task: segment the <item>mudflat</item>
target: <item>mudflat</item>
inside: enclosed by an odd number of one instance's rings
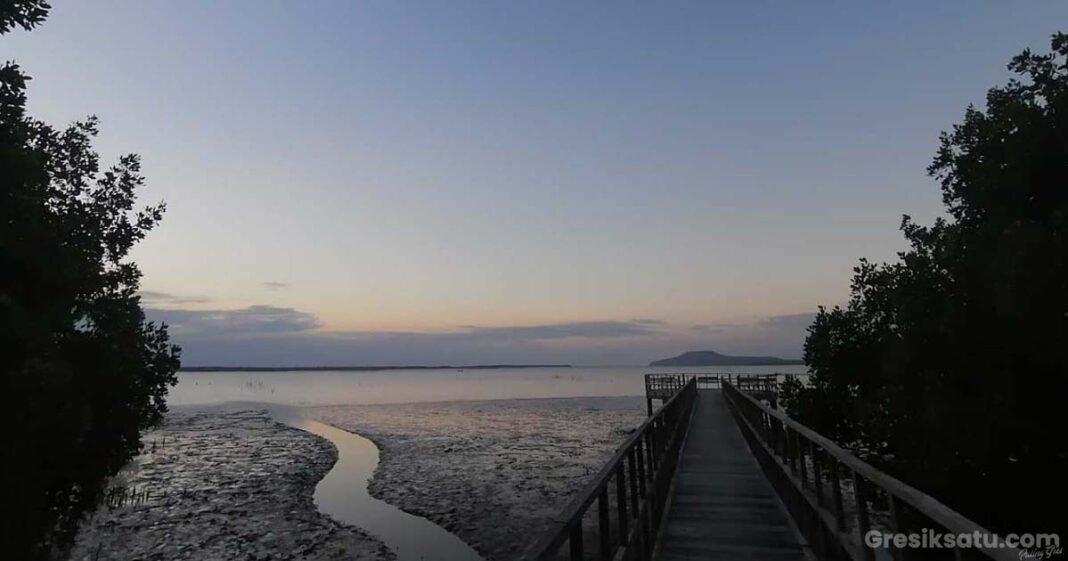
[[[380,448],[380,462],[369,488],[372,495],[411,513],[426,517],[457,535],[490,561],[503,561],[515,558],[603,465],[631,431],[645,419],[643,399],[635,397],[586,397],[566,398],[310,407],[302,410],[306,416],[367,437]]]
[[[79,561],[114,560],[297,560],[316,561],[351,559],[390,561],[395,557],[381,542],[361,530],[339,523],[317,511],[312,499],[315,486],[336,461],[337,451],[328,440],[275,422],[266,411],[194,412],[178,409],[168,414],[163,426],[145,435],[146,451],[122,472],[116,481],[143,496],[115,509],[104,505],[84,523],[77,536],[70,559]]]

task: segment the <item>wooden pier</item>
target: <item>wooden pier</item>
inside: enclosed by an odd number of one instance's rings
[[[871,530],[901,533],[928,531],[958,534],[991,533],[920,491],[880,471],[777,409],[777,375],[743,376],[716,374],[647,374],[646,397],[650,415],[585,488],[522,555],[521,561],[717,560],[722,559],[864,561],[915,558],[917,550],[869,547],[861,538]],[[924,549],[921,559],[993,559],[1004,561],[1021,559],[1018,549]],[[664,403],[653,411],[653,399]]]
[[[676,478],[674,491],[661,539],[658,558],[667,561],[714,560],[804,560],[802,538],[792,524],[782,503],[751,453],[719,390],[700,389],[698,395]]]
[[[760,400],[767,401],[773,408],[777,403],[777,387],[779,374],[768,374],[746,375],[710,373],[706,374],[687,374],[651,374],[645,376],[645,386],[647,409],[650,417],[653,413],[653,400],[667,401],[685,386],[688,381],[695,379],[697,390],[720,390],[723,383],[730,384],[744,391]]]

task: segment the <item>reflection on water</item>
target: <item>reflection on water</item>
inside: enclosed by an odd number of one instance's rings
[[[179,373],[179,384],[171,390],[168,401],[171,405],[213,404],[234,401],[255,401],[296,405],[401,403],[436,401],[510,399],[544,397],[631,396],[644,394],[643,374],[660,372],[803,373],[805,366],[766,366],[762,367],[664,367],[598,367],[462,370],[397,370],[370,372],[335,371],[242,372],[211,372]]]
[[[365,530],[381,540],[396,553],[399,561],[481,561],[481,556],[456,536],[426,519],[406,513],[389,504],[371,497],[366,487],[378,464],[379,454],[377,447],[368,439],[316,421],[281,415],[278,419],[295,427],[328,439],[337,447],[339,456],[336,464],[316,486],[314,500],[319,510],[339,521],[353,525]]]

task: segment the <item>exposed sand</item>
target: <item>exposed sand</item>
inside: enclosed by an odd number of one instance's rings
[[[412,513],[424,516],[458,535],[491,561],[514,559],[603,464],[645,416],[643,398],[634,397],[586,398],[571,398],[315,407],[304,409],[305,415],[372,439],[381,449],[380,463],[370,486],[371,495]]]
[[[148,499],[139,504],[111,509],[103,506],[80,530],[70,559],[79,561],[108,560],[300,560],[315,561],[341,559],[391,560],[395,557],[376,539],[355,528],[341,524],[319,513],[311,499],[316,484],[336,461],[337,451],[327,440],[274,422],[265,411],[205,412],[175,411],[168,415],[165,425],[145,436],[148,450],[121,475],[128,487],[150,491]]]

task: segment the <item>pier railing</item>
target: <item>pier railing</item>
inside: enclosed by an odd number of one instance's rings
[[[728,383],[761,399],[766,399],[774,403],[778,385],[777,381],[779,374],[740,374],[718,373],[658,373],[645,375],[645,392],[648,414],[653,415],[653,399],[665,400],[669,398],[690,381],[695,379],[698,389],[720,389],[724,382]]]
[[[617,560],[650,560],[664,514],[671,486],[697,394],[697,380],[691,379],[682,382],[665,404],[644,421],[617,451],[604,467],[554,520],[548,531],[528,548],[520,560],[529,561],[598,559],[602,561]],[[562,548],[567,542],[566,554]]]
[[[645,387],[647,396],[658,398],[662,397],[667,398],[672,396],[691,380],[696,380],[698,389],[719,389],[722,383],[726,382],[746,392],[774,392],[777,388],[777,381],[779,374],[680,373],[645,374]]]
[[[873,561],[878,551],[865,544],[864,537],[872,529],[886,533],[923,533],[920,529],[947,534],[993,534],[926,494],[882,472],[846,451],[833,442],[753,397],[739,387],[728,382],[723,384],[723,394],[754,454],[819,560]],[[973,558],[1019,561],[1020,551],[1013,549],[912,549],[892,547],[878,550],[879,556],[891,555],[896,561],[922,555],[922,559],[954,559]]]

